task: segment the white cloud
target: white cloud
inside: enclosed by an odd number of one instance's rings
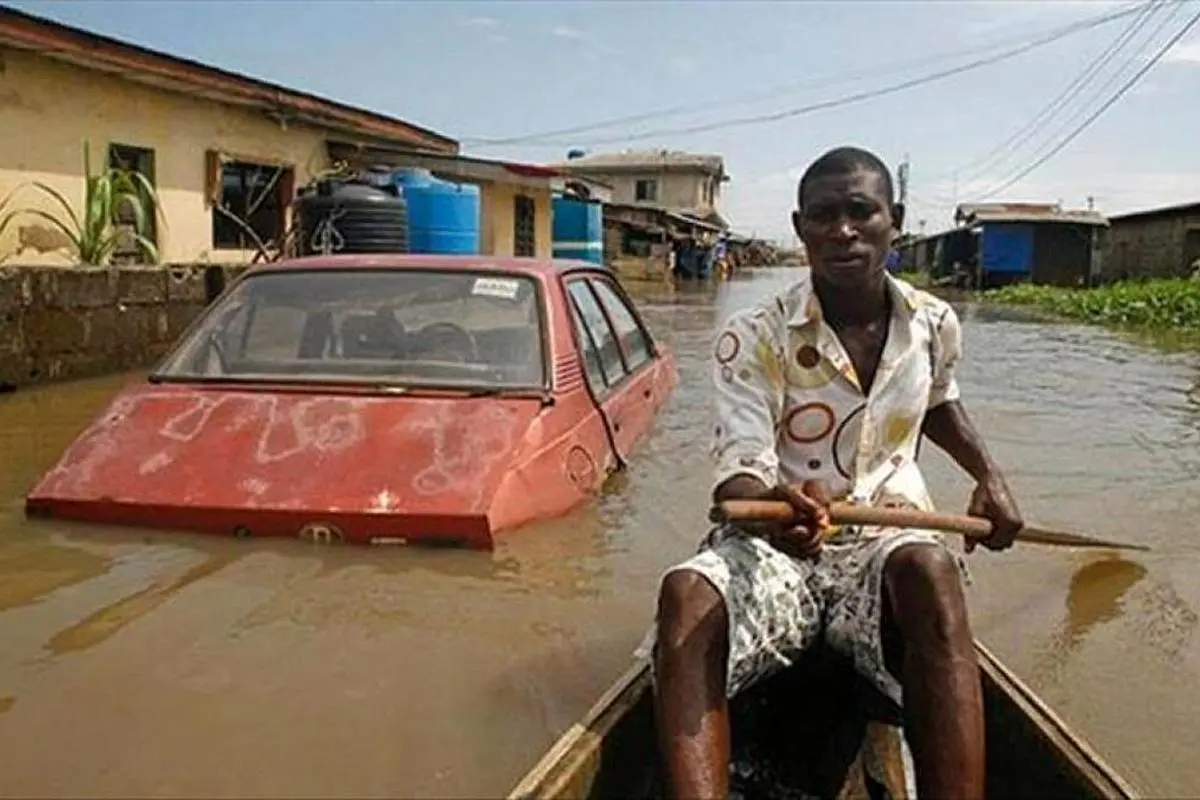
[[[687,77],[692,76],[698,73],[700,69],[700,63],[698,59],[686,56],[678,56],[670,58],[668,64],[669,70],[672,74],[683,77]]]
[[[1159,171],[1151,172],[1100,172],[1090,169],[1081,173],[1026,179],[987,200],[1060,203],[1069,208],[1086,208],[1090,195],[1096,210],[1109,215],[1194,201],[1200,180],[1200,173]],[[780,241],[791,241],[790,213],[795,207],[796,185],[805,166],[801,165],[756,176],[744,176],[729,184],[723,191],[720,206],[737,231]],[[926,221],[925,232],[932,233],[952,227],[956,190],[958,203],[974,201],[1007,178],[1006,174],[997,174],[960,182],[956,188],[951,180],[914,185],[909,198],[908,229],[917,232],[920,220]]]
[[[982,198],[991,201],[1060,203],[1069,208],[1086,208],[1089,195],[1100,213],[1115,214],[1194,201],[1196,194],[1195,187],[1200,184],[1200,174],[1185,172],[1121,172],[1088,170],[1082,174],[1064,175],[1060,178],[1025,179],[997,194]],[[910,227],[915,229],[919,218],[927,221],[926,232],[932,232],[947,228],[952,224],[956,188],[958,203],[978,201],[982,195],[1005,180],[1005,175],[998,174],[962,182],[955,187],[952,181],[942,181],[914,187],[910,201]]]
[[[1073,17],[1083,17],[1098,16],[1118,6],[1126,5],[1128,0],[1091,0],[1085,3],[1074,0],[1005,0],[1001,2],[962,2],[954,4],[956,11],[971,16],[962,26],[963,32],[972,36],[997,33],[1011,30],[1032,22],[1067,22]]]
[[[470,27],[487,28],[496,28],[500,26],[500,21],[492,17],[482,16],[476,16],[463,21],[463,24]]]
[[[1200,65],[1200,36],[1176,43],[1162,58],[1163,63],[1190,64]]]
[[[560,38],[572,40],[583,40],[588,37],[581,31],[569,26],[561,25],[553,28],[551,32],[553,36]]]
[[[486,40],[495,43],[504,43],[509,41],[509,37],[503,34],[497,33],[492,33],[487,35]]]

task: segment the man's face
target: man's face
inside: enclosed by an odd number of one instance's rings
[[[809,181],[800,200],[802,209],[793,213],[793,223],[797,234],[805,244],[814,273],[833,283],[857,284],[883,271],[894,231],[899,221],[895,219],[884,179],[875,171],[857,169],[849,172],[819,176]]]

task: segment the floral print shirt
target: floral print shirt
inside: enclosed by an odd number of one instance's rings
[[[738,473],[754,476],[769,484],[823,480],[832,496],[873,505],[909,505],[931,511],[932,502],[915,460],[922,422],[928,409],[960,397],[953,370],[961,355],[961,330],[957,315],[949,304],[894,277],[886,277],[893,304],[887,339],[870,393],[864,395],[849,357],[833,330],[826,324],[809,276],[755,306],[733,313],[715,340],[716,423],[712,448],[716,486]]]

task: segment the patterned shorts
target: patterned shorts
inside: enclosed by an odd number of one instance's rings
[[[732,696],[787,665],[821,638],[832,650],[852,659],[858,672],[899,706],[902,701],[900,684],[885,667],[881,635],[883,569],[888,558],[899,546],[917,543],[946,548],[944,538],[937,533],[891,528],[844,528],[825,543],[819,557],[813,561],[790,558],[761,539],[729,527],[719,527],[710,532],[697,555],[667,571],[689,570],[699,573],[715,587],[725,603],[729,624],[727,696]],[[653,629],[637,652],[648,658],[654,649]],[[951,550],[965,584],[970,582],[964,558]]]

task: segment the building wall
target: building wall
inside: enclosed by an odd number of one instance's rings
[[[161,358],[210,301],[205,275],[213,271],[225,272],[225,281],[231,281],[245,268],[238,265],[171,265],[164,269],[124,268],[101,269],[21,264],[0,270],[0,382],[0,389],[95,376],[146,367]]]
[[[553,247],[552,222],[552,196],[550,188],[539,189],[492,182],[481,185],[480,215],[481,219],[480,248],[483,254],[502,256],[514,256],[514,202],[517,194],[523,194],[535,200],[535,258],[551,258]]]
[[[663,172],[648,170],[643,173],[618,172],[610,173],[589,170],[585,176],[613,186],[611,203],[626,204],[639,202],[636,198],[636,184],[638,180],[651,179],[658,181],[658,195],[655,202],[668,208],[689,210],[696,209],[709,210],[719,205],[720,182],[703,172],[687,173],[677,171]],[[707,183],[713,185],[713,204],[708,204],[704,195],[704,187]]]
[[[1104,261],[1101,278],[1107,281],[1131,278],[1185,276],[1190,273],[1190,263],[1200,256],[1200,211],[1190,213],[1166,214],[1159,216],[1145,216],[1127,220],[1118,218],[1110,220],[1107,253]]]
[[[217,150],[247,161],[295,166],[297,186],[329,164],[322,132],[293,125],[284,128],[261,113],[147,87],[21,51],[5,50],[0,75],[0,199],[24,181],[42,181],[61,192],[77,209],[83,198],[83,145],[88,141],[93,172],[106,166],[110,142],[154,150],[156,179],[163,217],[159,224],[158,240],[161,259],[166,262],[203,261],[229,263],[247,260],[253,253],[212,249],[212,212],[205,204],[205,151]],[[0,239],[0,258],[12,255],[18,243],[19,227],[46,227],[30,218],[14,224]],[[38,191],[26,191],[16,200],[15,207],[37,206],[61,217],[61,211]],[[62,255],[25,250],[18,259],[23,263],[55,263],[67,260]]]

